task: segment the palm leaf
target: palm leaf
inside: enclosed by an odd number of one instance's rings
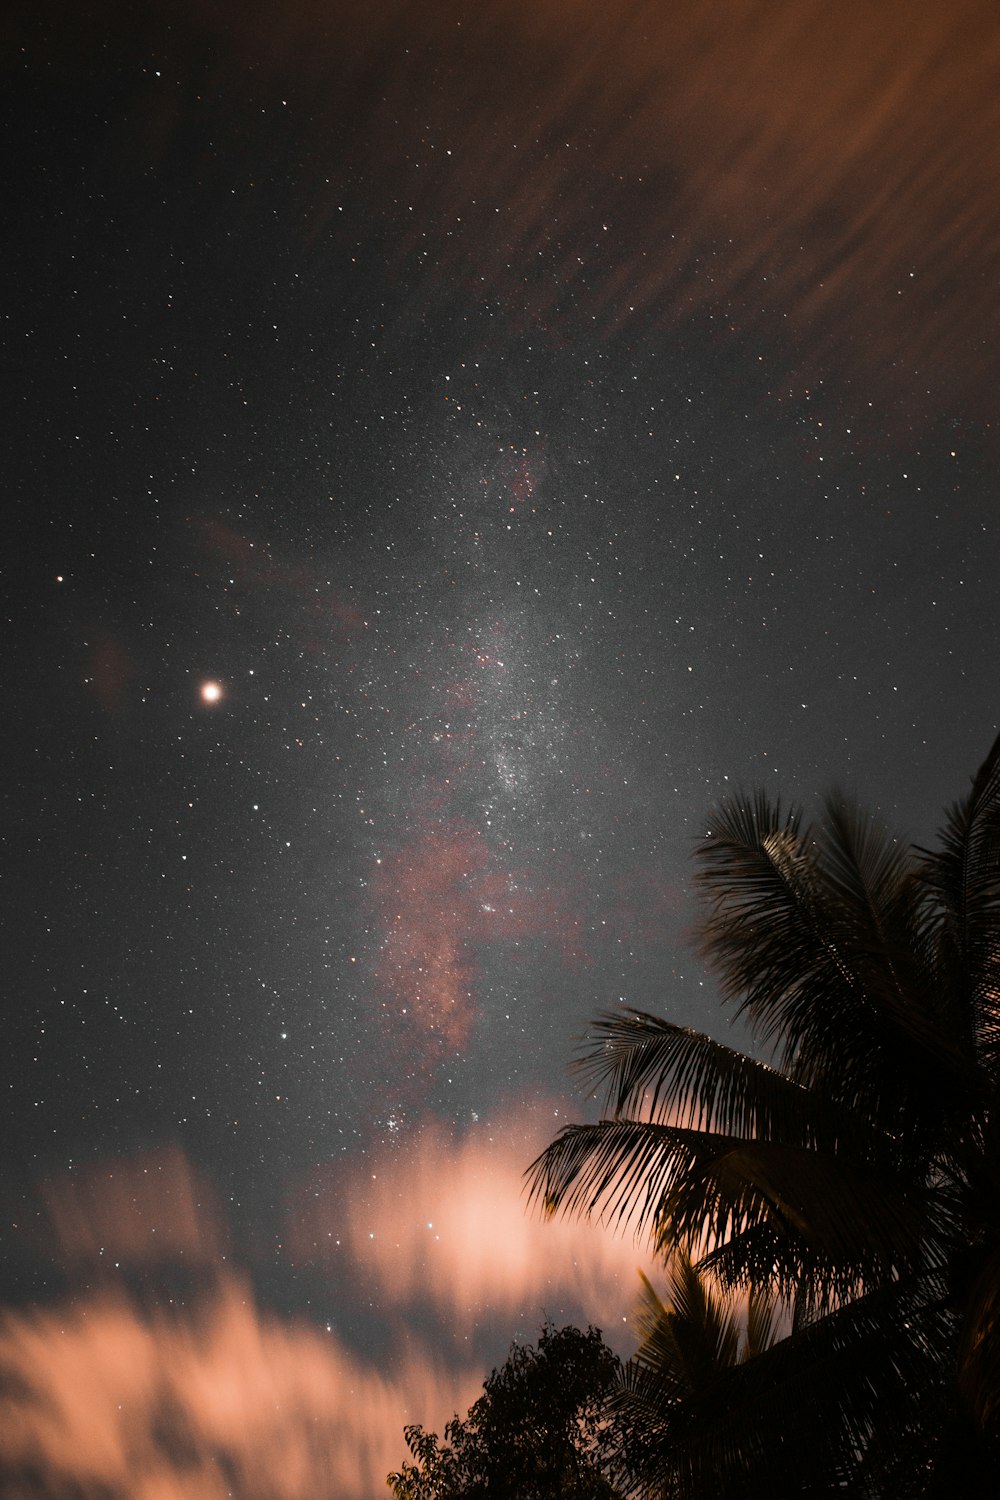
[[[775,1139],[833,1149],[837,1142],[846,1141],[859,1152],[870,1139],[870,1132],[860,1131],[855,1116],[772,1068],[701,1033],[634,1009],[605,1013],[594,1022],[586,1053],[573,1064],[589,1091],[603,1096],[606,1108],[616,1117],[646,1118],[739,1136]]]
[[[888,1125],[890,1116],[903,1120],[910,1135],[939,1134],[941,1116],[967,1107],[969,1091],[979,1091],[975,1058],[956,1036],[933,970],[926,962],[921,930],[921,890],[911,851],[840,796],[827,798],[819,843],[826,920],[841,952],[849,953],[851,968],[872,1006],[873,1038],[869,1098],[879,1098],[877,1114]],[[894,1068],[885,1068],[886,1053],[893,1055]]]
[[[702,1159],[712,1151],[715,1139],[711,1134],[651,1122],[603,1120],[593,1125],[568,1125],[526,1171],[530,1201],[541,1201],[546,1212],[593,1216],[618,1227],[631,1226],[651,1233],[663,1216],[663,1208],[676,1184],[700,1166]]]
[[[758,1198],[767,1204],[769,1220],[777,1216],[817,1253],[835,1262],[860,1265],[868,1260],[886,1267],[922,1263],[932,1241],[926,1195],[907,1195],[895,1174],[881,1172],[869,1164],[772,1142],[734,1141],[713,1160],[709,1169],[720,1190],[733,1204]]]
[[[951,1337],[950,1322],[939,1306],[937,1283],[919,1278],[895,1283],[799,1329],[734,1368],[723,1369],[697,1395],[669,1404],[655,1369],[632,1362],[625,1370],[620,1406],[634,1429],[632,1481],[640,1495],[697,1494],[744,1497],[749,1493],[809,1493],[835,1491],[840,1483],[849,1485],[855,1495],[909,1442],[915,1416],[938,1381],[938,1353]]]
[[[957,1359],[957,1383],[960,1396],[980,1432],[996,1434],[1000,1429],[1000,1249],[981,1251],[969,1294],[959,1339]]]
[[[782,1317],[782,1308],[780,1300],[760,1289],[759,1285],[751,1287],[747,1303],[746,1334],[743,1357],[749,1359],[760,1355],[775,1342]]]
[[[811,829],[802,834],[796,812],[784,817],[779,803],[772,808],[761,793],[752,801],[739,799],[724,803],[713,819],[711,841],[698,850],[702,866],[697,879],[711,906],[700,928],[703,953],[720,975],[724,996],[739,1002],[739,1013],[746,1015],[756,1036],[766,1043],[779,1046],[784,1065],[794,1065],[805,1046],[810,1052],[830,1050],[829,1025],[823,1027],[823,1017],[848,1014],[853,1022],[862,1000],[848,964],[838,951],[820,910],[820,884]]]
[[[769,1262],[769,1275],[786,1296],[808,1266],[818,1302],[824,1306],[863,1285],[877,1284],[903,1267],[924,1263],[934,1253],[926,1201],[906,1195],[892,1170],[806,1149],[654,1123],[622,1120],[567,1127],[528,1169],[530,1197],[542,1201],[547,1211],[592,1216],[618,1228],[629,1226],[654,1236],[661,1252],[690,1246],[717,1253],[730,1242],[745,1247],[745,1233],[755,1230]]]
[[[643,1293],[634,1317],[641,1340],[633,1358],[634,1364],[657,1376],[661,1385],[661,1399],[684,1400],[711,1384],[720,1369],[735,1364],[739,1349],[739,1322],[735,1308],[713,1295],[686,1255],[678,1254],[672,1261],[669,1274],[669,1302],[664,1302],[645,1275],[640,1272]]]
[[[994,1079],[1000,1054],[1000,944],[995,940],[1000,920],[1000,739],[999,735],[974,780],[969,795],[948,811],[936,851],[923,850],[922,874],[935,928],[935,939],[947,980],[941,991],[953,997],[959,1008],[953,1015],[953,1024],[959,1027],[971,1046],[979,1047]]]
[[[760,794],[724,803],[713,820],[711,838],[698,851],[702,866],[697,878],[711,909],[699,928],[703,953],[719,974],[725,997],[735,1000],[757,1039],[776,1048],[783,1071],[809,1087],[817,1087],[893,1131],[916,1099],[927,1098],[927,1076],[961,1057],[928,997],[933,989],[914,969],[911,930],[914,899],[900,860],[861,820],[845,810],[831,817],[821,835],[801,829],[798,814],[785,814]],[[876,880],[884,874],[889,884],[884,901],[873,896]]]

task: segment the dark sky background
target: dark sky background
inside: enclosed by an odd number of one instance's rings
[[[690,853],[711,803],[735,786],[761,784],[807,803],[839,784],[919,842],[966,784],[997,730],[997,290],[1000,259],[1000,30],[993,5],[762,3],[615,6],[494,0],[487,4],[101,4],[21,10],[1,23],[4,119],[5,778],[4,1285],[9,1299],[93,1295],[96,1273],[47,1254],[55,1203],[124,1158],[199,1173],[264,1301],[334,1331],[375,1366],[391,1368],[407,1338],[351,1265],[324,1262],[304,1199],[356,1214],[359,1182],[433,1140],[439,1172],[497,1139],[521,1168],[564,1117],[565,1065],[590,1016],[621,999],[726,1037],[728,1022],[690,949]],[[524,1303],[472,1319],[478,1374],[542,1317],[542,1294],[528,1277]],[[407,1167],[385,1216],[420,1214]]]

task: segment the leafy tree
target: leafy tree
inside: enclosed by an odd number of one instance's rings
[[[615,1421],[607,1412],[608,1398],[616,1387],[621,1366],[596,1329],[556,1328],[548,1323],[542,1330],[537,1347],[514,1344],[504,1365],[488,1376],[483,1393],[463,1421],[456,1416],[445,1427],[445,1443],[418,1425],[405,1428],[406,1441],[415,1462],[388,1476],[389,1489],[400,1500],[613,1500],[617,1493],[604,1471],[613,1467],[619,1442]]]
[[[950,810],[936,850],[908,849],[833,797],[815,828],[763,795],[735,798],[720,808],[698,853],[706,913],[701,928],[702,948],[766,1062],[649,1014],[631,1010],[600,1017],[578,1066],[606,1107],[600,1123],[567,1127],[530,1169],[533,1188],[547,1207],[645,1227],[664,1254],[688,1250],[723,1289],[766,1292],[794,1311],[787,1334],[680,1400],[663,1394],[631,1445],[640,1489],[663,1496],[844,1493],[882,1495],[995,1494],[1000,1450],[1000,804],[1000,739],[963,800]]]

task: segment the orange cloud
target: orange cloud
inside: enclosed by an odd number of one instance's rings
[[[352,1264],[351,1279],[369,1288],[381,1310],[403,1320],[416,1304],[432,1310],[451,1337],[461,1342],[485,1327],[509,1328],[521,1318],[532,1331],[546,1316],[596,1322],[613,1337],[624,1329],[634,1300],[637,1266],[649,1266],[649,1258],[631,1237],[617,1237],[597,1226],[562,1220],[550,1221],[527,1209],[523,1176],[526,1165],[576,1112],[554,1103],[519,1100],[500,1112],[493,1124],[480,1123],[459,1140],[442,1124],[431,1120],[399,1146],[365,1158],[347,1175],[340,1169],[320,1170],[303,1185],[290,1206],[289,1252],[298,1262]]]
[[[89,652],[89,674],[87,681],[92,685],[100,703],[111,714],[123,708],[129,683],[135,672],[136,668],[127,650],[121,640],[109,630],[99,628],[94,631],[92,640],[88,642]]]
[[[128,1500],[220,1500],[235,1493],[248,1499],[314,1500],[318,1493],[365,1500],[382,1489],[386,1472],[400,1460],[403,1421],[431,1420],[465,1400],[473,1378],[460,1379],[425,1354],[405,1357],[388,1374],[375,1371],[332,1336],[261,1313],[246,1282],[228,1273],[194,1310],[151,1313],[121,1293],[104,1292],[52,1310],[9,1313],[0,1321],[0,1468],[5,1494],[38,1493],[29,1483],[40,1478],[45,1493],[65,1492],[84,1497],[128,1496]]]
[[[236,1493],[248,1500],[314,1500],[319,1493],[345,1500],[370,1500],[404,1456],[403,1424],[419,1421],[440,1431],[453,1412],[466,1410],[515,1333],[531,1339],[544,1319],[598,1324],[622,1348],[643,1255],[632,1242],[580,1224],[545,1221],[526,1212],[522,1170],[566,1117],[557,1103],[520,1100],[461,1139],[432,1121],[404,1143],[358,1157],[348,1168],[317,1174],[290,1192],[284,1241],[294,1262],[327,1273],[342,1309],[361,1300],[384,1329],[376,1362],[337,1331],[279,1317],[260,1308],[248,1281],[223,1262],[226,1240],[211,1193],[176,1149],[98,1167],[83,1181],[50,1182],[44,1190],[59,1258],[90,1290],[54,1305],[0,1315],[0,1487],[6,1495],[70,1492],[82,1500],[218,1500]],[[197,1288],[180,1297],[152,1292],[164,1263],[198,1268]],[[147,1268],[143,1294],[128,1294],[112,1257],[133,1274]]]
[[[242,532],[213,517],[199,515],[192,518],[191,524],[209,551],[222,559],[227,569],[247,584],[259,590],[286,593],[297,604],[303,630],[322,630],[332,641],[345,642],[355,637],[367,624],[359,608],[334,588],[323,570],[310,563],[290,563],[279,558],[267,543],[253,540]],[[303,637],[307,647],[325,645],[324,635]]]
[[[188,1266],[213,1265],[225,1259],[227,1234],[212,1188],[197,1176],[181,1150],[174,1145],[137,1157],[107,1161],[80,1172],[43,1183],[40,1192],[47,1214],[52,1250],[60,1263],[71,1270],[83,1263],[112,1265],[116,1262],[149,1265],[183,1260]]]

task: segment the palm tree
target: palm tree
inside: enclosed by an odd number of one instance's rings
[[[724,803],[698,853],[706,914],[700,928],[701,946],[763,1060],[641,1011],[599,1017],[578,1068],[606,1106],[599,1124],[568,1126],[528,1170],[533,1191],[550,1212],[580,1213],[647,1230],[663,1254],[688,1250],[721,1288],[765,1291],[784,1300],[792,1320],[788,1335],[722,1375],[709,1393],[666,1410],[670,1441],[650,1445],[649,1494],[815,1494],[995,1494],[1000,1443],[1000,1110],[994,1107],[1000,1075],[1000,738],[963,800],[950,810],[936,850],[905,848],[840,799],[830,798],[815,829],[761,794]]]
[[[618,1469],[630,1493],[668,1494],[682,1475],[681,1492],[711,1493],[711,1473],[699,1473],[699,1457],[709,1410],[730,1394],[732,1370],[770,1348],[778,1334],[780,1310],[777,1300],[751,1291],[744,1318],[737,1298],[716,1293],[683,1251],[675,1251],[668,1269],[666,1302],[641,1271],[642,1295],[634,1318],[640,1335],[639,1347],[624,1369],[611,1407],[618,1423]],[[698,1413],[702,1440],[692,1448],[687,1436],[694,1413]]]

